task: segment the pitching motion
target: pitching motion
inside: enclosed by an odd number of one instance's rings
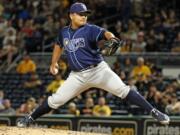
[[[62,86],[59,87],[56,93],[49,96],[47,100],[41,105],[31,114],[17,122],[17,126],[22,127],[28,126],[41,116],[49,112],[53,109],[57,109],[68,101],[91,87],[95,87],[103,89],[115,95],[132,103],[141,107],[146,110],[158,121],[163,124],[168,124],[170,120],[168,116],[165,114],[152,107],[152,105],[147,102],[139,93],[131,88],[122,81],[117,74],[113,72],[106,62],[104,60],[97,44],[97,42],[103,39],[107,40],[109,42],[108,47],[110,48],[108,54],[111,56],[122,43],[122,41],[114,36],[114,34],[105,29],[95,25],[87,23],[87,16],[92,12],[86,8],[85,4],[81,3],[75,3],[70,7],[69,16],[71,21],[70,25],[65,27],[60,30],[56,42],[54,43],[54,47],[50,69],[50,71],[54,76],[57,72],[57,63],[61,55],[63,50],[64,50],[67,57],[68,63],[71,69],[69,76]]]

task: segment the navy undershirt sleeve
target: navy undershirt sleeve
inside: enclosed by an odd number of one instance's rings
[[[63,40],[62,31],[60,29],[57,37],[56,36],[55,43],[58,44],[62,49],[63,45]]]

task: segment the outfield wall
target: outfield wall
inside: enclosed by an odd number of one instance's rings
[[[68,130],[81,131],[88,132],[103,133],[115,135],[180,135],[180,117],[171,117],[171,122],[168,126],[164,126],[155,121],[148,116],[139,116],[135,117],[125,116],[100,117],[88,117],[82,116],[78,117],[63,115],[55,115],[51,116],[46,116],[38,119],[36,124],[33,126],[39,127],[50,128]],[[23,117],[11,116],[0,116],[0,125],[3,126],[15,126],[16,121],[20,118],[22,118]]]

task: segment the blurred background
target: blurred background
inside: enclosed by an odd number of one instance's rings
[[[118,49],[115,55],[108,57],[104,56],[105,60],[109,63],[111,67],[125,83],[135,88],[156,108],[171,115],[180,115],[180,23],[179,0],[173,0],[169,1],[167,0],[80,0],[78,1],[86,3],[87,7],[94,12],[89,18],[89,23],[93,23],[111,31],[118,37],[126,41],[125,45]],[[58,30],[69,23],[68,18],[68,10],[70,6],[76,0],[0,0],[0,113],[16,115],[26,114],[31,112],[49,95],[56,92],[57,88],[63,84],[70,71],[64,54],[59,61],[60,68],[58,75],[52,76],[49,72],[49,67],[53,46],[53,42],[57,36]],[[84,115],[89,116],[131,115],[147,115],[146,111],[141,109],[122,100],[111,94],[96,88],[91,88],[58,109],[51,112],[50,114],[70,114],[76,116]],[[103,44],[103,41],[98,44]]]

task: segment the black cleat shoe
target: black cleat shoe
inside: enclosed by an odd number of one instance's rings
[[[162,124],[167,125],[165,124],[169,124],[170,120],[169,116],[161,112],[154,108],[151,112],[152,117],[158,121]]]
[[[16,126],[19,127],[23,128],[24,127],[29,127],[32,123],[33,125],[34,121],[31,116],[27,116],[17,121]]]

